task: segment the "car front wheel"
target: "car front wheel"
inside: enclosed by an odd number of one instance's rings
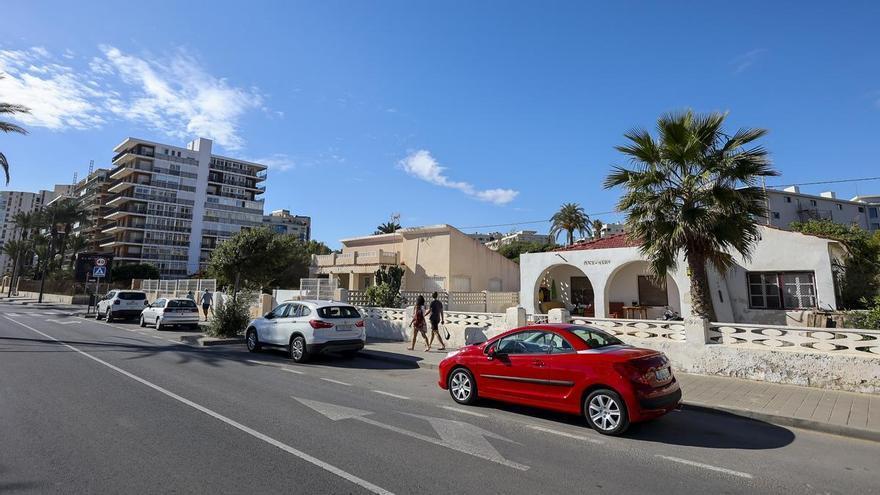
[[[247,349],[251,352],[258,352],[261,348],[256,331],[255,329],[248,329],[246,337],[246,343]]]
[[[161,322],[161,318],[157,316],[155,322],[155,328],[157,331],[161,331],[163,328],[163,326]]]
[[[609,389],[599,389],[588,395],[584,403],[584,414],[591,427],[601,434],[614,436],[622,434],[630,425],[626,404],[617,392]]]
[[[462,368],[458,368],[451,373],[448,380],[448,386],[450,394],[454,401],[460,404],[469,405],[474,403],[477,398],[477,389],[475,381],[472,374],[466,369]]]
[[[106,311],[105,316],[106,321],[109,323],[110,323],[113,321],[113,317],[112,312],[110,308],[109,307]]]
[[[146,325],[146,323],[143,315],[140,316],[139,326],[141,327],[145,327]]]
[[[290,341],[289,348],[289,353],[290,357],[294,362],[301,363],[308,361],[309,357],[304,337],[300,336],[296,336]]]

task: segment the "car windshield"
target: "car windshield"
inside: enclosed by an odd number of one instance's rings
[[[172,300],[168,301],[167,308],[195,308],[196,306],[195,302],[188,300]]]
[[[141,292],[119,292],[117,297],[122,300],[142,300],[146,299],[146,294]]]
[[[589,347],[594,349],[612,345],[621,345],[624,343],[617,338],[601,330],[587,327],[570,327],[569,331],[586,343]]]
[[[356,308],[349,306],[328,306],[324,307],[318,308],[318,315],[322,318],[328,319],[339,318],[360,318],[360,315]]]

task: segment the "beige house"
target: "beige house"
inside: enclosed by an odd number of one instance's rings
[[[343,246],[342,253],[319,256],[315,259],[317,274],[338,278],[339,287],[351,290],[362,290],[375,283],[375,273],[381,266],[398,265],[405,268],[402,289],[407,291],[492,292],[514,292],[519,290],[520,266],[448,224],[431,226],[401,229],[394,233],[359,237],[341,240]]]

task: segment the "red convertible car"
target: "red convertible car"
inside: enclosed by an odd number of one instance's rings
[[[439,386],[450,391],[451,398],[461,404],[471,404],[479,397],[582,415],[595,430],[606,435],[622,434],[631,423],[656,418],[676,408],[680,403],[681,391],[666,356],[662,352],[630,346],[602,330],[586,326],[563,324],[543,324],[514,329],[497,336],[482,344],[466,346],[450,353],[439,365]]]

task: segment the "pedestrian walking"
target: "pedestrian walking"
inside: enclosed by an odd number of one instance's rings
[[[208,288],[205,288],[201,297],[201,303],[205,319],[205,321],[208,321],[208,313],[211,308],[213,304],[213,295]]]
[[[194,294],[192,290],[189,291],[188,291],[185,297],[190,300],[194,302],[195,302]]]
[[[413,317],[409,325],[413,328],[413,334],[412,345],[407,349],[414,350],[415,345],[418,335],[421,334],[425,341],[426,345],[426,353],[430,347],[426,333],[426,323],[424,310],[425,300],[423,296],[419,295],[416,301]]]
[[[427,350],[430,350],[431,346],[433,343],[435,335],[441,346],[439,350],[445,350],[446,346],[440,333],[439,328],[439,324],[445,324],[445,319],[442,302],[438,298],[438,292],[434,291],[432,295],[432,300],[427,314],[431,327],[431,333]],[[449,337],[447,332],[447,341]]]

